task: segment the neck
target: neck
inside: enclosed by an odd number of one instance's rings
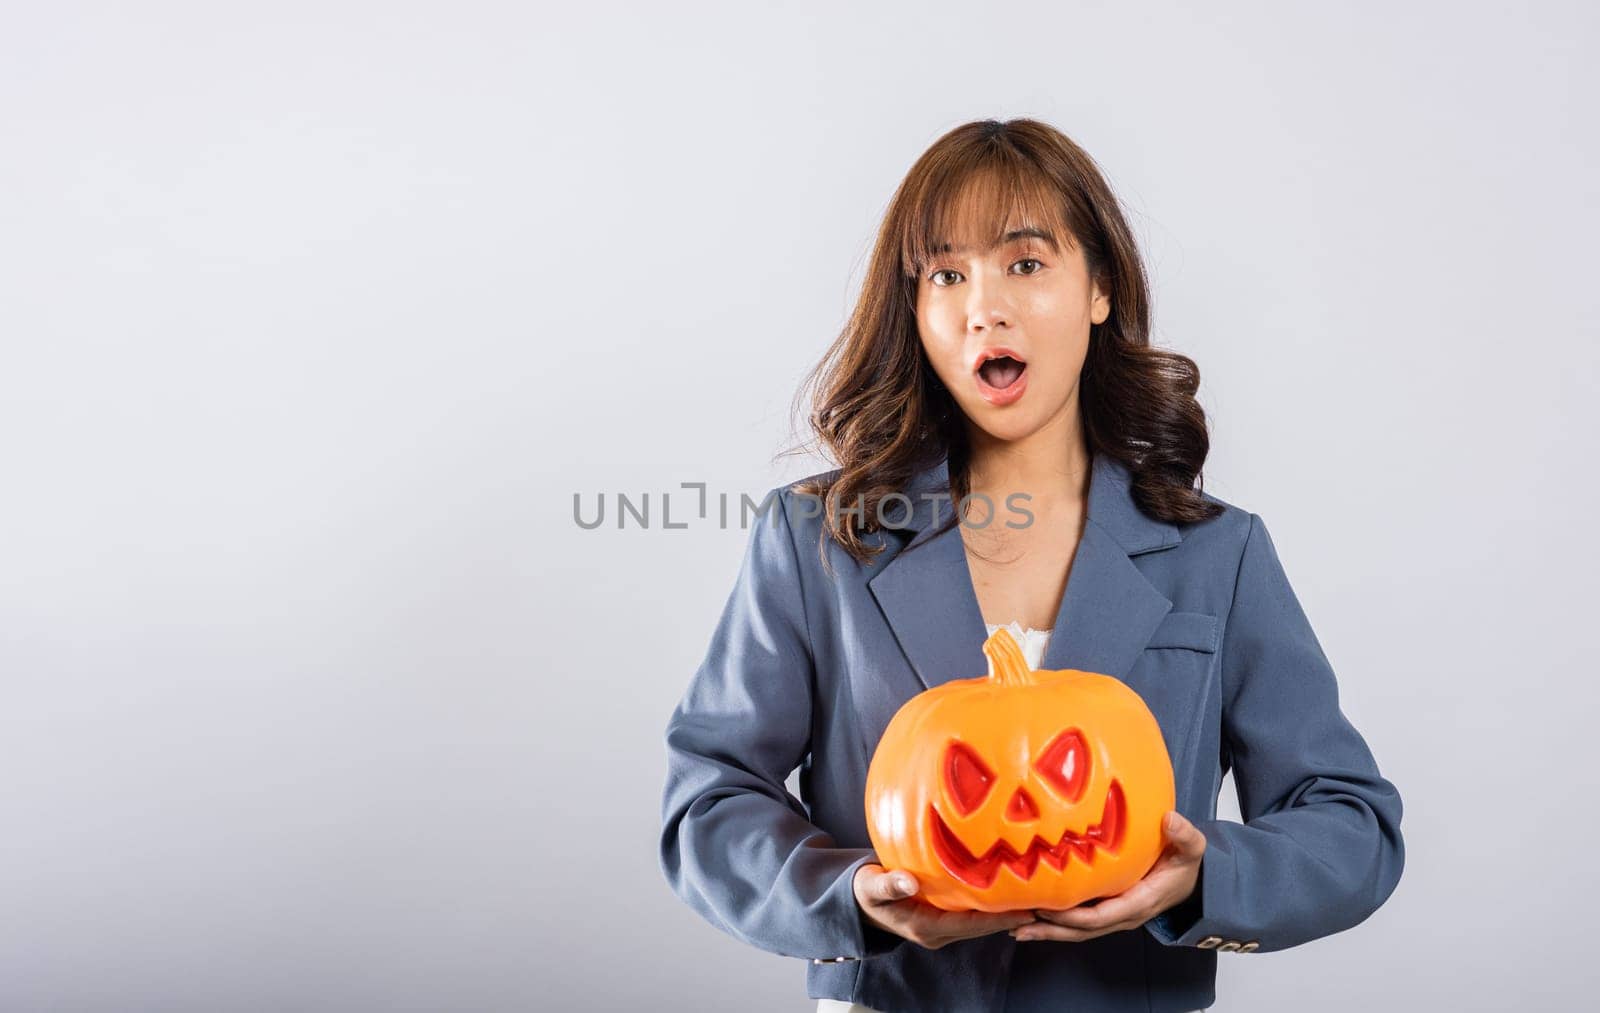
[[[1017,492],[1029,494],[1028,509],[1041,514],[1078,513],[1084,508],[1089,482],[1090,458],[1075,403],[1050,422],[1024,438],[1009,441],[995,438],[977,427],[969,425],[969,491],[987,496],[998,509],[1005,510],[1006,496]]]

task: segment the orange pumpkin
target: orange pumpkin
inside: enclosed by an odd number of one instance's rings
[[[881,865],[917,875],[920,899],[942,909],[996,911],[1065,908],[1124,891],[1147,873],[1164,850],[1163,818],[1175,805],[1174,775],[1159,724],[1140,696],[1117,678],[1078,670],[1031,670],[1012,634],[1002,627],[982,645],[992,671],[985,677],[950,681],[913,696],[893,716],[874,752],[865,786],[867,826]]]

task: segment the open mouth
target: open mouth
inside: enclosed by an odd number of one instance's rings
[[[1025,363],[1008,355],[1002,355],[998,357],[985,360],[979,368],[979,374],[988,385],[998,390],[1007,389],[1021,377],[1026,367]]]
[[[992,885],[1002,866],[1009,867],[1019,879],[1030,879],[1041,860],[1058,872],[1063,870],[1072,855],[1078,861],[1091,864],[1099,850],[1114,853],[1120,848],[1125,824],[1125,802],[1119,782],[1114,780],[1109,788],[1100,821],[1081,835],[1067,829],[1058,841],[1051,843],[1035,835],[1024,853],[1019,854],[1003,840],[997,841],[981,858],[973,855],[960,841],[934,808],[930,807],[934,846],[939,859],[952,875],[975,888],[985,889]]]
[[[1020,354],[1011,349],[1002,347],[986,348],[979,356],[974,369],[975,380],[980,396],[993,405],[1004,405],[1012,403],[1021,397],[1027,386],[1027,364]]]

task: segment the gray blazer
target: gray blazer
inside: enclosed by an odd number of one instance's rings
[[[1145,516],[1130,497],[1128,469],[1110,457],[1094,455],[1084,531],[1041,669],[1084,669],[1119,677],[1141,695],[1161,725],[1176,775],[1177,806],[1208,838],[1198,888],[1189,900],[1138,928],[1082,942],[1015,941],[1004,931],[930,950],[864,922],[851,889],[855,869],[876,859],[865,825],[864,782],[871,755],[892,715],[910,696],[951,679],[984,676],[986,628],[969,578],[959,527],[932,534],[950,515],[947,461],[918,474],[905,488],[914,508],[903,525],[870,534],[886,551],[860,565],[829,540],[833,578],[819,565],[820,503],[779,486],[753,524],[741,569],[701,663],[666,726],[667,765],[658,858],[671,889],[712,925],[764,951],[806,959],[808,996],[857,1002],[880,1010],[1190,1011],[1213,1003],[1217,954],[1276,951],[1352,927],[1367,918],[1396,888],[1403,866],[1400,797],[1339,707],[1335,675],[1285,574],[1262,518],[1230,504],[1211,521],[1177,526]],[[1232,769],[1244,823],[1215,818],[1221,780]],[[786,779],[798,766],[801,799],[787,792]],[[885,510],[891,524],[904,512],[896,503]]]

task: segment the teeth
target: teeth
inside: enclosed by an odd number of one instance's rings
[[[971,886],[986,889],[992,884],[1002,866],[1009,867],[1019,879],[1030,879],[1041,859],[1058,873],[1072,860],[1093,865],[1095,855],[1102,851],[1115,853],[1120,848],[1124,834],[1126,802],[1119,782],[1113,781],[1106,797],[1100,821],[1081,835],[1068,830],[1053,844],[1035,836],[1026,850],[1020,855],[1004,841],[997,841],[982,857],[972,855],[953,833],[935,808],[930,807],[931,822],[935,837],[935,846],[946,869]]]

